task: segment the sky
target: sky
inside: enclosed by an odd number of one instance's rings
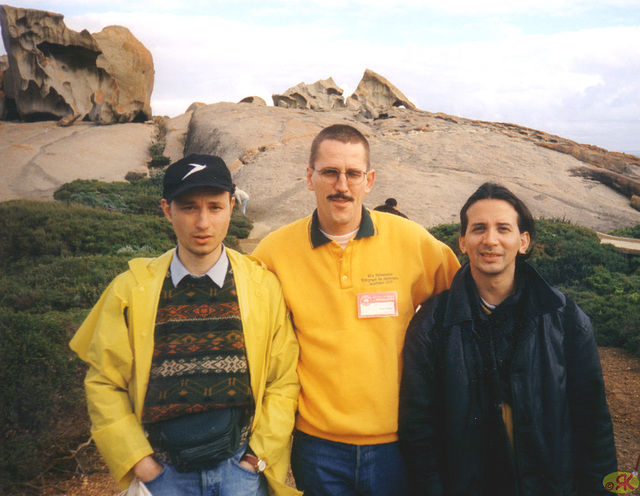
[[[124,25],[151,51],[154,60],[155,80],[151,102],[153,115],[179,116],[194,102],[237,102],[248,96],[259,96],[272,106],[271,94],[280,94],[301,82],[310,83],[332,77],[347,98],[353,93],[367,67],[388,79],[422,110],[445,113],[469,119],[512,123],[615,151],[640,154],[640,0],[220,0],[6,0],[11,6],[47,10],[63,14],[68,29],[97,32],[108,25]]]

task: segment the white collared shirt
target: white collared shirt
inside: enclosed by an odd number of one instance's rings
[[[207,276],[220,288],[222,288],[224,284],[228,268],[229,262],[224,245],[222,245],[222,250],[218,261],[202,276],[197,276],[189,272],[180,260],[178,254],[178,248],[176,248],[170,266],[171,276],[174,287],[177,287],[179,283],[185,276],[190,274],[195,277],[203,277]]]

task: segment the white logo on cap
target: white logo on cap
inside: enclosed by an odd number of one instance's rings
[[[193,167],[194,168],[181,179],[184,180],[189,176],[194,173],[198,172],[206,168],[206,165],[202,165],[193,163],[189,164],[188,165]]]

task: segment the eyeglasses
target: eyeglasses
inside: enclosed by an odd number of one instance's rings
[[[345,171],[340,171],[339,169],[331,168],[325,168],[320,170],[313,169],[313,171],[317,172],[322,180],[327,184],[334,185],[339,181],[341,174],[345,175],[348,186],[356,186],[361,184],[364,180],[368,173],[368,171],[364,171],[357,169],[349,169]]]

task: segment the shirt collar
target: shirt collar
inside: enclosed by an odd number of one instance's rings
[[[316,209],[313,214],[310,229],[310,236],[313,248],[316,248],[331,241],[331,240],[322,233],[320,229],[318,214]],[[357,239],[373,236],[375,233],[374,225],[368,210],[362,206],[362,216],[360,226],[355,237]]]
[[[221,254],[218,260],[204,275],[209,277],[219,288],[223,287],[228,269],[229,262],[224,245],[223,244]],[[180,281],[186,276],[190,274],[178,257],[178,250],[176,247],[170,266],[171,276],[174,287],[177,287]]]

